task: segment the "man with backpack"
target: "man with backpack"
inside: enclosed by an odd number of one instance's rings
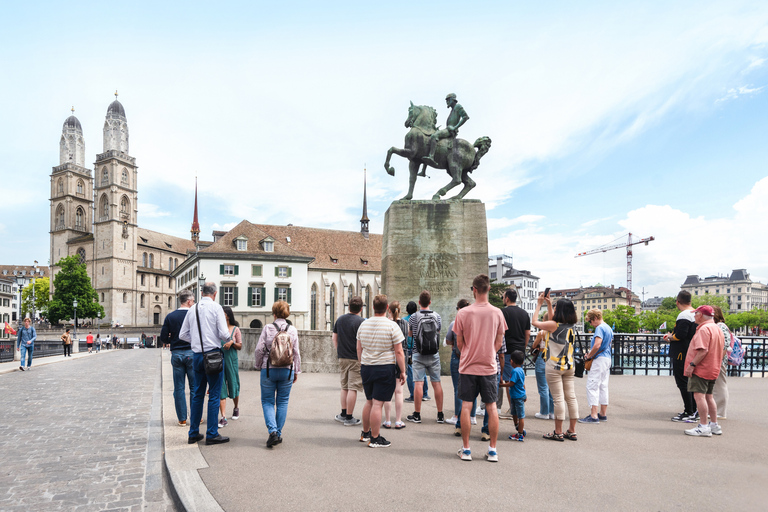
[[[443,402],[443,391],[440,378],[441,367],[439,354],[441,319],[439,314],[429,309],[431,298],[429,291],[423,290],[419,297],[420,310],[413,314],[409,320],[409,333],[413,338],[413,351],[412,362],[415,386],[414,393],[414,414],[407,416],[407,420],[416,423],[421,423],[421,409],[423,389],[421,384],[428,376],[433,386],[435,400],[438,412],[437,417],[437,423],[444,423]]]

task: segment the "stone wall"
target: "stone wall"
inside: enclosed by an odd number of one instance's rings
[[[338,373],[339,369],[335,350],[333,344],[331,331],[321,331],[299,330],[298,333],[302,372],[315,373]],[[239,369],[251,371],[254,369],[254,356],[257,343],[263,329],[241,329],[243,337],[243,347],[239,354]]]

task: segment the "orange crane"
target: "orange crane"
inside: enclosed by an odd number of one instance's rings
[[[580,257],[607,251],[626,247],[627,261],[627,287],[629,291],[627,298],[628,303],[631,307],[632,293],[631,295],[632,285],[632,257],[633,255],[632,246],[642,243],[647,246],[649,242],[654,241],[655,237],[651,236],[647,238],[639,239],[633,239],[632,233],[628,233],[627,242],[607,245],[583,252],[577,254],[575,257]]]

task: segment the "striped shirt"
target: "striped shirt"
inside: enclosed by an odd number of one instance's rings
[[[395,353],[395,346],[403,341],[404,336],[398,324],[384,317],[373,317],[364,321],[360,326],[357,333],[357,340],[362,347],[362,351],[361,364],[370,366],[379,365],[396,364]]]

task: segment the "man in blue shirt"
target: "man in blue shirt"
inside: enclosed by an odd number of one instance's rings
[[[31,370],[34,347],[34,343],[36,339],[36,329],[31,325],[31,321],[28,317],[24,319],[24,326],[19,329],[17,335],[17,345],[20,351],[20,370],[24,371],[24,362],[27,358],[27,370]]]
[[[592,309],[587,312],[586,319],[595,329],[591,344],[591,348],[586,356],[586,360],[592,360],[592,364],[588,374],[587,385],[587,396],[591,411],[590,415],[578,420],[581,423],[598,423],[602,421],[607,421],[608,391],[612,352],[611,348],[613,333],[610,327],[603,321],[602,312],[598,309]]]

